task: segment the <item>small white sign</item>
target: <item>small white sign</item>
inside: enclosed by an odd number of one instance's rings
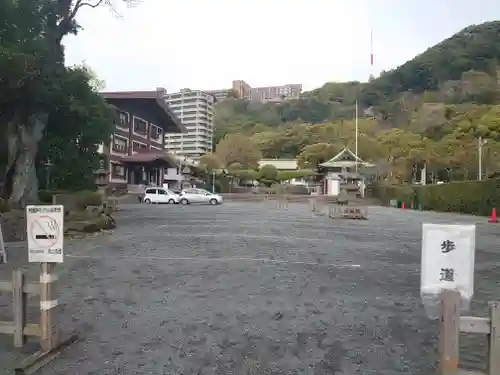
[[[40,262],[63,263],[64,214],[64,210],[62,205],[32,205],[26,207],[27,215],[27,231],[29,258],[29,262]]]
[[[7,263],[7,257],[4,240],[3,239],[3,234],[1,224],[0,222],[0,264],[4,264]]]
[[[475,236],[475,225],[455,225],[423,224],[422,254],[421,273],[421,294],[430,294],[439,295],[441,291],[446,289],[459,291],[463,299],[470,301],[473,297],[474,289]]]

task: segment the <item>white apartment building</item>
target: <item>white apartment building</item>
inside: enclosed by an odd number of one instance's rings
[[[178,134],[170,133],[165,133],[165,151],[187,157],[196,160],[205,153],[212,151],[213,145],[213,112],[214,96],[198,90],[183,89],[178,93],[165,94],[165,99],[173,113],[180,119],[187,129],[187,133]]]

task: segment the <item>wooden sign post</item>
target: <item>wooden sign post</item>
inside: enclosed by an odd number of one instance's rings
[[[2,228],[1,221],[1,217],[0,220],[0,264],[4,264],[7,263],[7,255],[4,242]]]
[[[41,313],[40,318],[40,327],[41,333],[40,340],[40,344],[43,351],[49,351],[56,347],[58,343],[58,333],[56,323],[55,309],[58,305],[57,299],[55,299],[56,295],[53,284],[57,279],[53,271],[56,263],[43,262],[45,263],[41,263],[40,286],[40,309]]]
[[[58,333],[56,327],[56,323],[55,310],[58,305],[53,285],[57,279],[54,273],[55,264],[63,262],[64,209],[62,205],[27,206],[27,234],[28,240],[29,262],[41,263],[40,282],[40,344],[43,351],[48,352],[55,348],[58,344]]]

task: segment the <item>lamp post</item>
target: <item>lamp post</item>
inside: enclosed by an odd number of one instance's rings
[[[482,150],[483,146],[487,144],[487,140],[484,140],[481,136],[479,137],[478,138],[478,180],[481,181],[482,179]]]

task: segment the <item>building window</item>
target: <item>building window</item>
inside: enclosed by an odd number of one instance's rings
[[[132,148],[134,152],[138,152],[139,153],[148,151],[148,147],[147,144],[142,143],[134,141],[133,140]]]
[[[153,125],[151,127],[151,139],[157,142],[161,143],[161,138],[163,135],[163,129],[157,126]]]
[[[111,178],[114,179],[125,180],[126,178],[126,173],[125,168],[124,166],[115,164],[111,164]]]
[[[121,128],[125,128],[127,129],[129,128],[128,119],[128,113],[121,111],[118,110],[118,122],[116,125]]]
[[[136,117],[134,117],[134,123],[133,132],[137,134],[146,137],[147,135],[148,125],[147,127],[147,122],[143,120]]]
[[[113,135],[112,150],[113,152],[122,153],[127,153],[128,149],[128,140],[125,138],[121,137],[117,135]]]

